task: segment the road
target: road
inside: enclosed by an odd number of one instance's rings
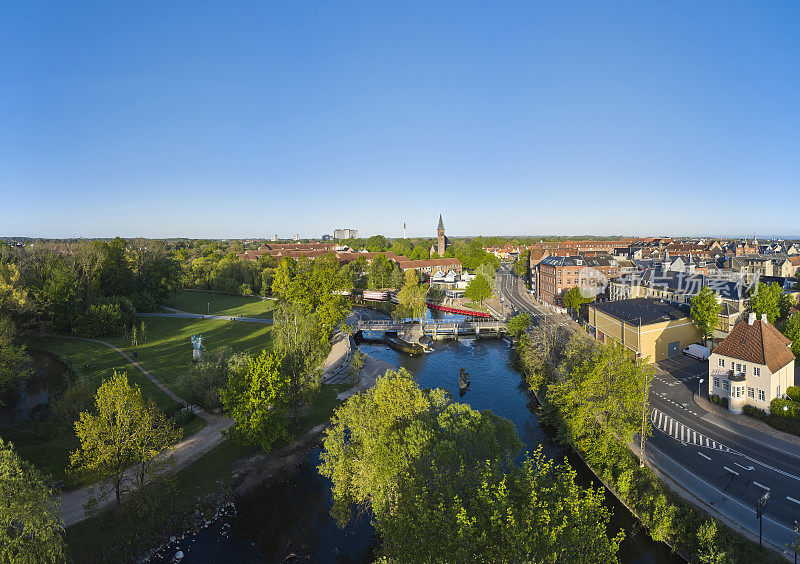
[[[771,497],[763,523],[764,538],[775,548],[783,548],[794,538],[793,527],[795,521],[800,521],[800,446],[734,423],[710,413],[696,405],[692,398],[701,377],[707,382],[707,363],[683,357],[655,364],[656,375],[650,393],[650,416],[653,423],[653,435],[646,445],[647,461],[668,476],[711,512],[743,527],[752,534],[759,535],[754,503],[768,491]],[[571,324],[565,317],[534,303],[520,279],[511,272],[510,266],[502,265],[497,273],[497,287],[505,303],[516,311],[530,313],[538,324],[546,323]]]

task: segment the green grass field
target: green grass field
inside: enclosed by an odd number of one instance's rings
[[[266,348],[271,348],[271,326],[255,323],[212,320],[147,317],[138,319],[138,323],[145,322],[146,328],[144,340],[140,335],[138,346],[134,347],[122,337],[105,339],[130,354],[136,353],[138,362],[156,378],[181,397],[187,393],[180,387],[179,380],[187,371],[192,359],[190,336],[201,333],[206,351],[211,351],[227,345],[239,352],[244,352],[256,355]]]
[[[163,305],[190,313],[237,316],[240,314],[245,317],[272,318],[272,312],[275,307],[276,301],[272,300],[220,294],[210,292],[190,291],[182,291]]]
[[[227,345],[237,351],[258,354],[262,349],[271,347],[271,326],[251,323],[212,320],[162,318],[145,318],[146,332],[144,341],[140,336],[138,347],[134,347],[122,337],[107,338],[106,341],[119,347],[129,354],[137,353],[136,361],[174,392],[183,398],[186,391],[180,388],[179,380],[188,370],[193,355],[189,339],[192,334],[202,333],[207,351]],[[130,381],[141,388],[144,396],[153,399],[163,411],[171,411],[175,405],[173,401],[117,352],[100,344],[59,338],[29,338],[27,346],[51,352],[66,360],[78,377],[89,381],[95,388],[115,370],[126,372]],[[14,443],[18,452],[57,480],[64,479],[69,453],[79,445],[72,433],[54,433],[49,425],[27,422],[13,427],[0,429],[0,436]],[[196,418],[183,427],[185,437],[194,433],[206,423],[200,418]]]

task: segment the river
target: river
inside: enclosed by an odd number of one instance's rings
[[[65,390],[68,386],[72,377],[70,369],[54,355],[46,352],[34,349],[28,349],[27,353],[31,358],[32,367],[31,376],[21,388],[19,396],[14,399],[0,411],[0,427],[11,425],[25,421],[40,406],[46,405],[53,396]]]
[[[238,515],[215,523],[196,537],[180,545],[186,556],[182,562],[227,562],[281,561],[292,554],[306,560],[324,562],[371,562],[375,546],[374,532],[366,517],[357,518],[344,530],[339,529],[329,514],[331,504],[330,483],[316,472],[320,448],[310,452],[297,470],[277,485],[257,487],[236,502]],[[434,343],[434,352],[418,357],[410,357],[394,351],[381,344],[361,344],[361,350],[412,372],[422,387],[447,389],[458,399],[458,371],[463,366],[471,375],[471,388],[461,400],[480,410],[488,409],[514,422],[519,435],[530,451],[541,445],[546,455],[561,459],[565,452],[554,442],[551,431],[538,422],[536,399],[527,389],[520,374],[513,366],[511,349],[506,341],[494,339],[464,340]],[[652,541],[641,529],[637,522],[609,493],[606,501],[615,513],[608,531],[614,535],[621,527],[628,533],[619,554],[620,561],[626,563],[662,563],[683,562],[666,545]],[[569,460],[579,473],[579,481],[585,486],[594,478],[580,460],[574,457]]]

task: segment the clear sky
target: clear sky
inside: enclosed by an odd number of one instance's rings
[[[0,19],[0,235],[59,236],[172,236],[209,237],[318,236],[340,226],[358,228],[361,234],[400,235],[405,221],[410,235],[433,236],[441,212],[448,234],[632,234],[800,235],[800,1],[539,2],[195,2],[4,2]]]

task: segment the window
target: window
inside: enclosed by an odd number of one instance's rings
[[[760,377],[760,368],[758,367],[754,367],[753,370],[753,375],[757,377]]]
[[[730,390],[730,382],[727,380],[723,380],[723,390],[727,392],[731,391]]]
[[[753,387],[748,387],[747,390],[747,394],[748,398],[754,399],[755,396]]]
[[[736,366],[736,373],[741,372],[741,364],[737,363]]]
[[[719,358],[718,361],[718,366],[723,367],[725,366],[725,360],[723,358]]]
[[[720,380],[718,377],[714,377],[713,382],[714,389],[715,388],[719,388],[720,386]]]
[[[765,401],[765,395],[764,391],[759,389],[758,392],[758,400],[762,402]]]
[[[746,366],[744,363],[742,366],[742,374],[745,374],[746,376]]]
[[[781,397],[781,387],[779,384],[776,389],[776,397],[779,398]]]

